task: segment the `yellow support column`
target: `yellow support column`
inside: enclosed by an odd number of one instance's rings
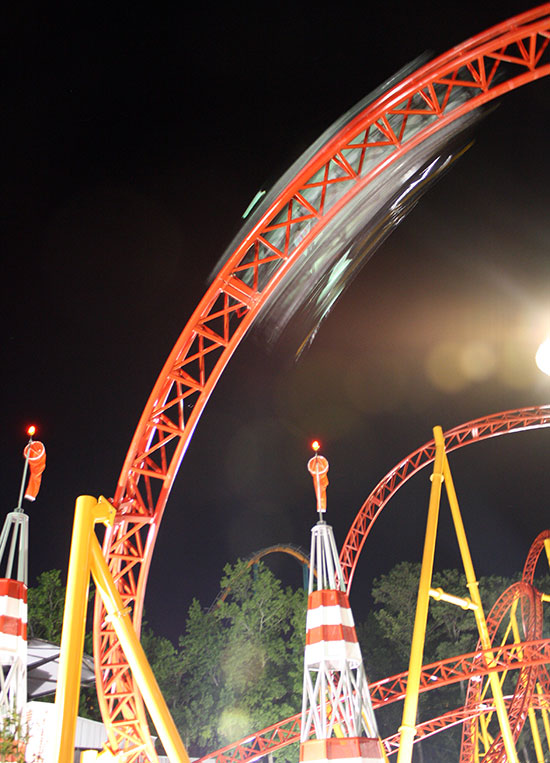
[[[533,708],[529,706],[528,710],[528,714],[530,725],[533,741],[537,763],[544,763],[544,756],[535,712]]]
[[[457,498],[447,457],[444,452],[443,465],[443,470],[445,485],[455,529],[471,599],[476,606],[474,611],[482,648],[486,650],[491,648],[491,644],[484,613],[479,592],[479,585],[476,578]],[[500,684],[498,673],[492,671],[488,676],[506,752],[509,763],[519,763]],[[436,448],[444,448],[444,439],[441,427],[434,427],[434,433]],[[490,666],[492,659],[490,655],[488,661]]]
[[[95,524],[100,521],[110,525],[114,521],[115,509],[106,499],[81,496],[76,501],[64,613],[58,681],[56,695],[56,744],[54,762],[65,763],[74,759],[74,746],[80,687],[80,682],[90,573],[93,578],[141,693],[159,736],[172,763],[189,763],[188,755],[164,700],[134,628],[128,609],[124,605],[114,583],[94,530]],[[106,751],[98,756],[98,760],[107,755]],[[111,753],[113,759],[117,759],[116,753]]]
[[[94,510],[97,504],[96,499],[90,496],[80,496],[76,501],[67,582],[59,663],[59,668],[55,699],[56,719],[56,755],[54,759],[62,763],[73,760],[80,687],[90,572],[90,540],[94,532]]]
[[[541,710],[545,732],[546,740],[546,746],[550,751],[550,722],[548,718],[548,708],[544,705],[547,703],[541,702]],[[538,682],[537,683],[536,687],[539,698],[542,698],[543,694],[542,688]]]
[[[444,478],[442,470],[445,448],[436,442],[436,449],[430,497],[423,555],[412,641],[406,692],[400,734],[400,742],[397,763],[411,763],[413,744],[416,733],[416,721],[421,672],[433,569],[442,483]]]

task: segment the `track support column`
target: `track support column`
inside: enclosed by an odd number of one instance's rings
[[[444,481],[472,604],[470,608],[474,613],[481,643],[483,650],[489,650],[492,646],[479,592],[479,586],[475,574],[458,502],[445,449],[445,441],[441,426],[434,427],[435,455],[427,523],[410,658],[409,669],[400,735],[400,744],[397,763],[410,763],[412,759],[412,750],[416,729],[416,718],[431,585],[442,486]],[[508,763],[519,763],[498,674],[490,671],[488,678],[490,683]],[[491,666],[492,658],[490,651],[486,662]]]
[[[447,495],[461,556],[470,596],[475,607],[473,610],[475,617],[482,648],[486,650],[492,647],[479,591],[479,585],[476,577],[453,481],[447,456],[444,449],[444,440],[443,433],[440,427],[435,427],[434,432],[436,447],[443,448],[443,471]],[[508,762],[513,763],[519,763],[513,735],[511,729],[498,673],[492,671],[488,676]]]
[[[419,587],[410,656],[409,668],[400,734],[400,742],[397,763],[411,763],[413,744],[416,733],[416,721],[421,672],[428,612],[435,551],[441,492],[443,480],[443,467],[444,449],[436,443],[436,450],[431,489]]]
[[[172,763],[189,763],[188,756],[133,626],[129,612],[117,590],[94,530],[97,521],[111,526],[115,517],[115,508],[101,496],[99,501],[90,496],[80,496],[76,502],[68,575],[61,644],[59,674],[55,701],[57,730],[54,761],[64,763],[73,759],[80,684],[89,583],[91,573],[132,672],[163,745]],[[152,748],[148,753],[156,761],[156,754]]]

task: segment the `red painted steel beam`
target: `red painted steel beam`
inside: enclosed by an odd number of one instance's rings
[[[488,698],[483,701],[483,706],[469,711],[464,707],[457,708],[433,719],[417,724],[415,743],[455,726],[466,722],[472,718],[474,713],[477,717],[495,712],[492,698]],[[400,733],[384,738],[383,742],[387,755],[398,753],[400,738]],[[532,699],[531,706],[535,711],[544,708],[548,709],[550,703],[550,693],[545,693],[541,695],[535,694]],[[505,702],[508,706],[512,697],[505,697]]]
[[[498,25],[425,65],[358,113],[311,156],[244,231],[189,320],[162,369],[136,429],[120,475],[114,499],[117,511],[115,525],[105,536],[103,551],[122,598],[132,610],[136,631],[140,629],[146,583],[158,529],[173,482],[200,416],[230,357],[271,296],[289,280],[310,245],[372,181],[384,173],[392,164],[445,126],[512,89],[550,73],[550,5],[546,4]],[[139,760],[149,735],[144,708],[124,655],[97,599],[94,620],[94,650],[99,704],[112,746],[124,753],[127,763]]]
[[[376,520],[391,498],[402,485],[423,468],[433,462],[435,454],[435,442],[431,440],[413,452],[397,465],[381,480],[368,497],[356,516],[343,544],[340,554],[340,561],[349,592],[359,557],[365,542]],[[464,446],[502,435],[546,427],[550,426],[550,406],[544,405],[498,413],[471,421],[451,429],[444,433],[446,451],[450,452]]]

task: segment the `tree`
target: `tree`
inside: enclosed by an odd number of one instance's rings
[[[186,746],[193,755],[201,755],[295,713],[301,706],[305,628],[307,597],[304,591],[285,587],[262,562],[251,568],[245,561],[239,561],[233,566],[227,564],[219,587],[230,591],[214,610],[205,611],[196,599],[189,608],[185,632],[180,638],[178,649],[166,638],[158,637],[145,623],[142,629],[141,641],[157,681]],[[60,643],[65,591],[58,569],[39,575],[37,587],[29,591],[29,620],[33,635]],[[99,717],[94,687],[81,693],[80,713],[88,717]],[[297,758],[297,750],[286,748],[274,756],[281,760]],[[85,642],[87,650],[91,648],[91,633],[87,633]]]
[[[252,569],[242,560],[234,566],[226,565],[221,583],[222,589],[229,588],[228,597],[210,612],[204,612],[196,599],[191,605],[184,635],[180,638],[181,656],[181,685],[184,695],[179,717],[183,727],[183,737],[192,754],[202,754],[271,724],[297,711],[301,703],[306,597],[304,591],[285,588],[262,562]],[[284,749],[278,757],[286,758],[290,752]]]
[[[61,570],[54,569],[38,574],[36,587],[30,587],[28,591],[28,629],[30,638],[40,638],[56,644],[60,643],[61,637],[65,596],[65,585],[61,582]]]

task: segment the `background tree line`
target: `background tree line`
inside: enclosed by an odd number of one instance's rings
[[[228,595],[208,611],[195,599],[189,608],[185,629],[176,646],[166,638],[157,636],[146,623],[142,631],[142,644],[190,755],[200,756],[298,712],[301,707],[303,659],[307,597],[303,590],[284,586],[262,562],[251,567],[241,561],[225,567],[220,586]],[[356,628],[370,682],[407,670],[421,565],[402,561],[386,574],[374,580],[371,593],[373,605],[367,619]],[[424,655],[424,664],[475,650],[478,636],[473,614],[445,602],[431,602]],[[65,589],[58,569],[40,574],[36,587],[29,589],[29,636],[60,643]],[[466,684],[458,684],[420,696],[419,720],[432,718],[464,704]],[[459,759],[460,727],[415,745],[415,759],[424,762]],[[481,594],[486,614],[506,587],[519,578],[491,576],[480,579]],[[464,575],[452,569],[434,574],[433,586],[463,597],[468,595]],[[376,714],[382,736],[394,733],[401,723],[402,704],[394,703]],[[99,718],[94,686],[82,692],[80,711],[83,716]],[[298,749],[285,748],[274,756],[279,760],[298,760]],[[527,739],[520,743],[521,756],[528,763],[534,759]],[[542,590],[550,590],[549,579],[538,582]],[[91,653],[91,632],[86,637],[86,650]]]

